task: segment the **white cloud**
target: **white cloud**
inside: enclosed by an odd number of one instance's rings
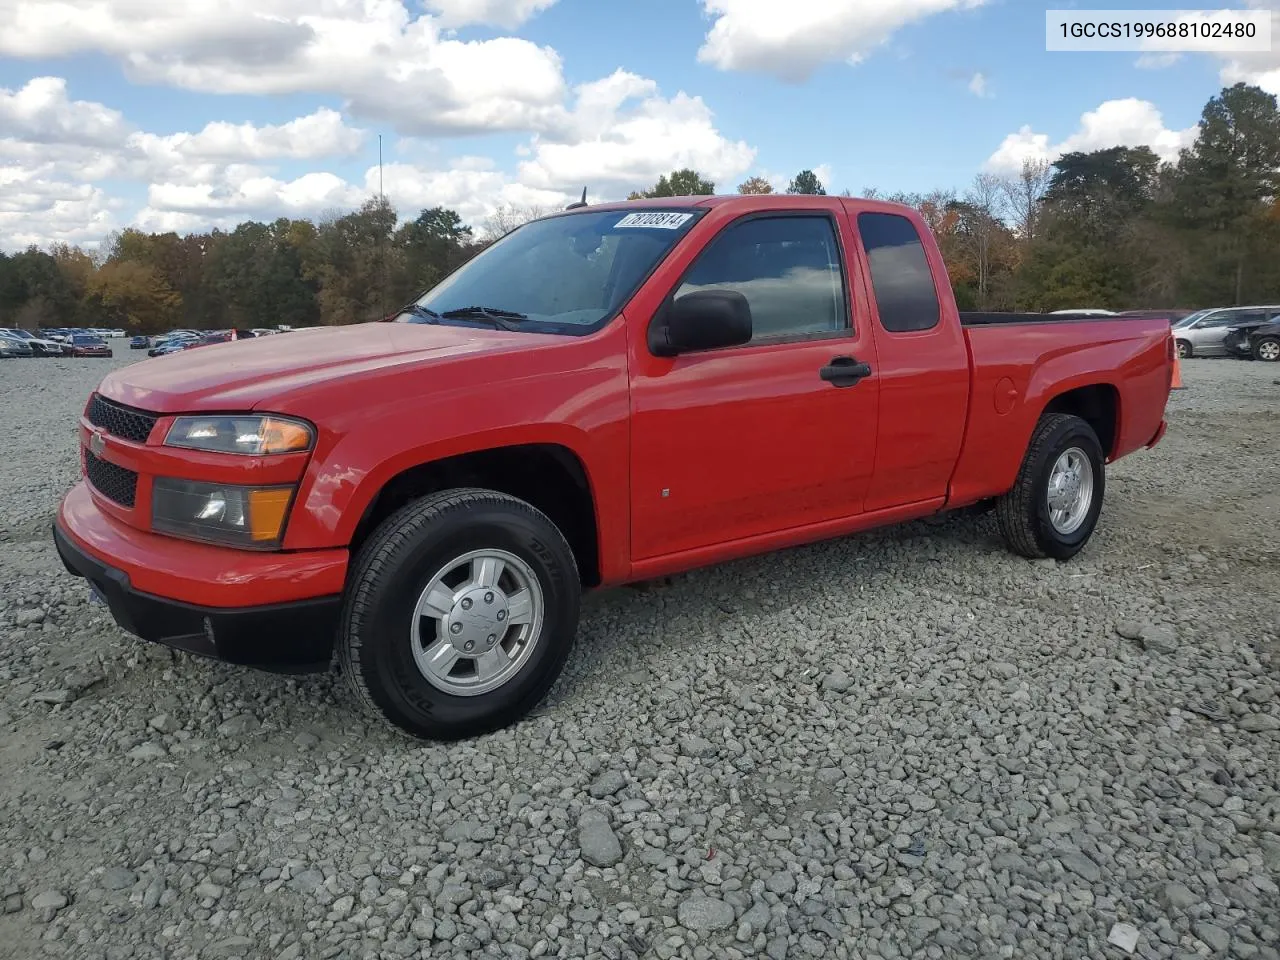
[[[0,88],[0,136],[40,144],[73,144],[87,146],[106,146],[119,144],[129,129],[120,113],[97,103],[70,100],[67,95],[66,80],[58,77],[35,77],[17,91]]]
[[[515,29],[534,16],[554,4],[557,0],[425,0],[425,6],[439,17],[442,26],[452,28],[473,24],[483,24],[508,29]]]
[[[730,180],[746,171],[754,161],[755,150],[743,141],[730,141],[716,129],[711,111],[701,98],[680,92],[668,99],[661,96],[654,81],[619,70],[607,78],[577,87],[574,107],[562,120],[558,130],[532,139],[529,158],[519,165],[518,181],[533,188],[576,193],[583,184],[591,191],[618,192],[649,186],[663,173],[690,166],[714,180],[724,190]]]
[[[1166,127],[1161,112],[1152,103],[1134,98],[1106,101],[1097,108],[1082,115],[1078,130],[1060,143],[1052,144],[1049,135],[1035,132],[1030,126],[1023,126],[1018,132],[1009,134],[986,162],[985,169],[998,173],[1017,173],[1025,160],[1040,159],[1052,161],[1065,153],[1076,151],[1091,151],[1118,146],[1148,146],[1165,161],[1175,160],[1180,149],[1194,142],[1198,127],[1193,126],[1184,130],[1172,130]]]
[[[1220,75],[1223,84],[1230,85],[1241,82],[1257,85],[1269,93],[1280,97],[1280,0],[1246,0],[1245,6],[1254,9],[1271,11],[1271,21],[1272,49],[1269,53],[1263,52],[1223,55],[1225,62]]]
[[[44,246],[59,242],[87,245],[99,240],[118,225],[113,209],[115,205],[101,188],[87,183],[78,183],[49,177],[45,172],[19,165],[11,166],[0,163],[0,239],[5,247],[16,250],[32,245]]]
[[[990,91],[989,80],[982,72],[975,72],[970,79],[968,85],[968,91],[975,96],[981,98],[989,98],[993,96],[992,92]]]
[[[1135,66],[1141,69],[1159,70],[1171,67],[1181,60],[1181,54],[1174,52],[1150,53],[1139,56],[1135,62]]]
[[[211,161],[238,161],[277,158],[307,159],[354,154],[362,144],[364,132],[346,125],[340,112],[322,107],[315,112],[280,125],[255,126],[249,123],[210,122],[199,133],[179,133],[167,136],[140,134],[131,138],[131,143],[147,154],[164,152],[178,157]]]
[[[146,229],[188,231],[232,226],[245,219],[269,220],[279,216],[312,217],[335,209],[352,210],[378,189],[378,167],[371,164],[355,179],[323,168],[324,159],[353,157],[365,143],[364,131],[349,126],[341,114],[327,107],[277,126],[213,122],[196,131],[161,134],[139,130],[118,112],[96,102],[70,101],[64,81],[48,77],[16,91],[0,91],[0,117],[21,117],[0,131],[0,204],[0,244],[93,239],[120,225],[119,204],[108,203],[103,183],[136,182],[147,199],[130,221]],[[476,225],[501,205],[560,207],[577,198],[585,184],[592,199],[616,199],[677,167],[693,166],[730,191],[756,158],[754,148],[721,135],[705,102],[682,92],[665,98],[654,81],[621,71],[576,89],[571,105],[560,104],[547,116],[547,132],[517,146],[514,176],[489,157],[465,156],[451,160],[410,137],[392,142],[384,153],[383,186],[388,199],[407,217],[428,206],[447,205]]]
[[[385,121],[407,134],[461,133],[496,130],[527,131],[542,129],[556,114],[566,93],[559,56],[554,50],[512,37],[463,42],[445,35],[441,20],[429,14],[411,14],[407,0],[216,0],[196,4],[162,0],[0,0],[0,56],[39,59],[95,52],[119,59],[132,80],[205,92],[257,95],[310,93],[340,97],[354,116]],[[447,0],[435,4],[455,26],[474,16],[510,21],[548,5],[540,0]]]
[[[706,14],[715,20],[698,53],[698,60],[724,70],[741,70],[769,73],[787,82],[803,82],[821,64],[835,61],[858,62],[902,27],[943,12],[979,7],[988,0],[790,0],[784,4],[775,0],[701,0]]]

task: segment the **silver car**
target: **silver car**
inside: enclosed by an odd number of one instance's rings
[[[33,356],[33,350],[26,341],[8,334],[0,333],[0,358],[28,358]]]
[[[1172,328],[1179,358],[1227,356],[1228,352],[1224,345],[1224,341],[1230,328],[1244,323],[1263,322],[1280,311],[1279,306],[1251,306],[1247,307],[1217,308],[1204,310],[1191,314],[1174,324]]]

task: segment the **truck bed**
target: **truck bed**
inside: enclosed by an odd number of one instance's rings
[[[979,326],[1009,324],[1088,322],[1095,322],[1107,320],[1120,320],[1131,321],[1150,318],[1117,315],[1113,317],[1101,317],[1084,314],[1054,314],[1019,312],[1000,312],[960,311],[959,315],[962,326]]]
[[[1159,430],[1170,385],[1170,337],[1168,320],[1112,317],[1087,319],[1039,314],[961,314],[972,373],[969,410],[960,460],[953,475],[950,497],[953,504],[970,503],[1007,490],[1012,484],[1036,422],[1052,398],[1076,389],[1088,392],[1087,404],[1099,414],[1098,434],[1109,460],[1145,446]],[[998,319],[971,321],[971,317]]]

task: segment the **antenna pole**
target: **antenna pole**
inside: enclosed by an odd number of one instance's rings
[[[382,148],[382,135],[378,134],[378,159],[379,181],[379,198],[381,202],[385,200],[383,190],[383,171]]]

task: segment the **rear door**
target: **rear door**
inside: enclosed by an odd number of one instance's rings
[[[632,551],[634,562],[859,514],[873,468],[876,437],[878,388],[873,341],[850,286],[845,254],[852,240],[840,201],[833,199],[803,210],[762,211],[726,222],[667,290],[676,297],[699,289],[718,288],[742,292],[752,308],[754,336],[749,344],[664,358],[653,356],[644,344],[650,316],[628,317],[635,330],[632,339]],[[823,374],[829,366],[866,361],[872,373],[855,382]]]
[[[961,449],[969,404],[970,370],[968,350],[951,291],[938,289],[937,281],[949,283],[948,274],[936,244],[922,242],[927,228],[919,217],[907,218],[896,208],[884,208],[848,200],[869,282],[870,321],[874,326],[880,385],[880,426],[874,473],[864,504],[867,512],[944,498]]]

